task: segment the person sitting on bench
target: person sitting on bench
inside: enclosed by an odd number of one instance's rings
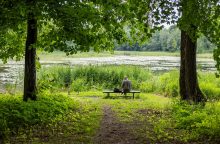
[[[126,95],[127,92],[130,92],[131,88],[131,81],[129,80],[128,79],[125,75],[123,82],[122,83],[122,93],[124,93]]]

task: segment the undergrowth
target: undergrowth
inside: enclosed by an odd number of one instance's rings
[[[60,94],[56,94],[50,95],[45,93],[38,96],[38,101],[33,101],[23,102],[21,96],[0,95],[0,137],[5,143],[9,142],[13,143],[34,142],[55,142],[61,140],[73,141],[90,143],[95,131],[99,124],[98,122],[100,118],[100,109],[99,105],[95,105],[92,101],[87,100],[87,101],[80,102],[69,97]]]
[[[207,103],[206,106],[200,105],[190,105],[184,102],[177,102],[179,103],[174,103],[172,107],[172,118],[175,122],[176,123],[175,128],[177,129],[181,129],[189,132],[188,139],[191,140],[191,139],[195,141],[207,141],[211,140],[216,142],[220,142],[220,127],[219,123],[220,119],[220,104],[219,102],[211,103]]]

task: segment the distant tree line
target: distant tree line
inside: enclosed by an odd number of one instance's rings
[[[115,48],[115,50],[124,51],[160,51],[175,52],[180,50],[181,37],[181,33],[177,26],[173,25],[166,29],[167,28],[160,30],[162,31],[156,31],[152,36],[145,44],[141,45],[138,43],[132,44],[134,45],[129,45],[129,43],[126,43],[122,45],[117,45]],[[197,42],[197,46],[198,46],[197,52],[201,53],[206,52],[212,52],[215,47],[216,49],[216,46],[209,41],[204,35],[201,35]]]

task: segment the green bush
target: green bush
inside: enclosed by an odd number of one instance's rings
[[[165,89],[165,95],[167,95],[173,97],[177,97],[179,95],[178,86],[176,83],[168,83]]]

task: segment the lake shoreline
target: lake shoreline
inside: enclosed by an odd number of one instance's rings
[[[39,61],[42,67],[48,67],[60,65],[67,65],[72,67],[82,65],[132,65],[144,67],[148,68],[154,72],[169,71],[174,69],[178,69],[180,66],[180,56],[174,56],[175,53],[150,52],[130,52],[116,51],[116,54],[102,53],[98,54],[93,52],[86,53],[69,56],[65,56],[65,54],[61,52],[47,53],[43,53],[39,54]],[[17,79],[23,75],[24,65],[24,60],[18,61],[9,60],[7,64],[0,63],[0,81],[4,83],[13,83]],[[207,71],[216,71],[214,60],[210,58],[198,57],[197,62],[198,68]],[[123,53],[130,53],[133,55],[123,55]],[[172,54],[171,56],[161,55],[163,54]],[[158,57],[152,54],[158,54]],[[140,53],[142,55],[136,55]],[[72,57],[76,55],[78,57]]]

